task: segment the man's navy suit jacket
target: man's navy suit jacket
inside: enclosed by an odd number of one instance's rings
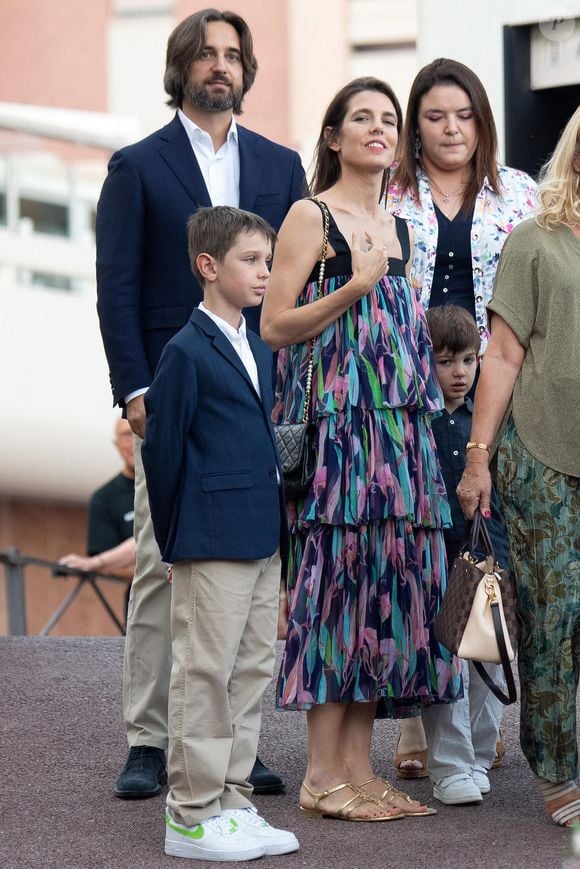
[[[162,353],[155,377],[145,397],[147,420],[142,453],[154,531],[164,561],[171,563],[184,559],[215,559],[250,560],[270,557],[280,545],[283,562],[287,551],[288,533],[282,488],[278,483],[279,466],[271,417],[273,399],[271,385],[272,353],[260,338],[248,330],[248,338],[257,366],[261,397],[256,392],[241,360],[229,341],[210,317],[195,308],[188,323],[168,343]]]
[[[202,291],[191,271],[188,255],[186,225],[188,217],[200,206],[210,206],[211,202],[199,167],[183,125],[177,115],[168,125],[141,141],[113,154],[98,205],[96,226],[98,314],[110,373],[114,403],[123,405],[124,396],[150,385],[162,350],[167,342],[187,321],[192,309],[202,300]],[[257,213],[278,230],[292,203],[306,195],[305,175],[298,154],[242,127],[237,126],[240,161],[240,208]],[[259,311],[256,307],[245,312],[248,325],[258,333]]]

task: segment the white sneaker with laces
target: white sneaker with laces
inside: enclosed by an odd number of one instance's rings
[[[225,810],[223,814],[235,820],[243,832],[254,837],[263,846],[266,855],[279,855],[293,852],[299,849],[299,843],[296,837],[292,832],[275,828],[268,823],[263,817],[259,815],[255,806],[239,809]]]
[[[175,821],[167,808],[165,816],[166,831],[165,842],[165,853],[172,856],[219,862],[236,861],[245,861],[260,858],[266,854],[266,850],[257,837],[248,835],[235,818],[224,815],[214,816],[193,827],[188,827]]]

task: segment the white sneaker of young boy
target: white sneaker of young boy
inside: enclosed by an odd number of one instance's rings
[[[167,808],[165,818],[166,829],[165,844],[165,854],[192,859],[222,862],[248,861],[264,856],[267,852],[265,847],[256,835],[249,835],[235,817],[231,817],[224,815],[211,817],[193,827],[188,827],[175,821]]]
[[[256,838],[260,844],[264,847],[266,855],[280,855],[296,851],[299,847],[299,843],[296,837],[292,832],[276,828],[270,825],[263,817],[258,814],[256,807],[253,806],[241,809],[227,810],[222,815],[235,820],[243,832]]]

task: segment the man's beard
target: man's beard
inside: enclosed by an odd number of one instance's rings
[[[237,89],[232,86],[227,92],[211,94],[207,85],[193,86],[189,81],[183,84],[183,92],[186,99],[194,106],[200,109],[219,112],[229,110],[233,110],[234,114],[241,114],[242,110],[243,92],[242,88]]]

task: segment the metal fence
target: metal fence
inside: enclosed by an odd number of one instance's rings
[[[90,586],[121,634],[125,635],[125,628],[110,605],[96,581],[127,585],[126,580],[110,575],[70,568],[58,563],[23,554],[17,549],[11,548],[0,552],[0,562],[4,566],[9,635],[27,635],[25,572],[27,566],[37,566],[47,569],[54,580],[73,577],[77,579],[76,585],[61,602],[50,618],[39,632],[37,636],[47,636],[54,627],[85,585]]]

